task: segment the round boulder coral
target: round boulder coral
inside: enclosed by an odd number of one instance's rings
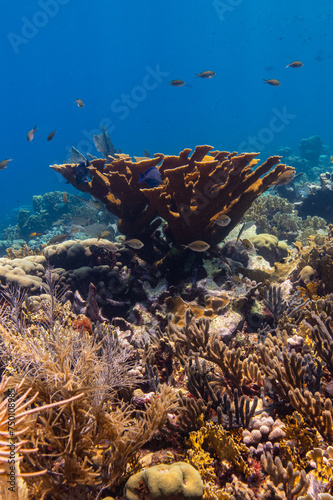
[[[284,242],[280,242],[276,236],[264,233],[251,237],[251,241],[256,248],[259,254],[265,258],[271,265],[280,260],[288,255],[288,245]]]
[[[177,462],[172,464],[160,464],[146,469],[130,477],[124,488],[124,497],[128,500],[138,500],[141,498],[139,494],[139,489],[144,484],[147,489],[149,494],[148,498],[152,500],[180,500],[184,499],[195,500],[201,500],[204,490],[201,477],[197,470],[189,464],[184,462]]]

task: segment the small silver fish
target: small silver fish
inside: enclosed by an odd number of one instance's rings
[[[203,71],[205,72],[201,72],[201,73],[196,75],[196,77],[204,78],[206,79],[214,77],[217,74],[213,71]]]
[[[0,170],[5,169],[7,166],[9,162],[14,161],[11,159],[4,159],[6,160],[2,160],[0,163]]]
[[[220,214],[216,219],[212,219],[212,222],[218,225],[218,226],[225,227],[231,222],[231,218],[224,214]]]
[[[137,250],[142,248],[145,245],[138,239],[129,239],[131,240],[126,240],[122,243],[124,243],[130,247],[130,248],[135,249]]]
[[[187,245],[181,245],[183,246],[192,250],[192,251],[199,252],[203,252],[207,251],[210,247],[211,246],[207,243],[201,240],[196,240]]]
[[[293,61],[293,62],[287,65],[286,68],[290,67],[294,68],[298,68],[303,66],[303,63],[300,61]]]
[[[84,198],[74,194],[72,195],[74,196],[81,201],[87,206],[92,209],[97,210],[99,210],[101,207],[101,203],[97,200],[93,198],[91,200],[87,200]]]
[[[31,142],[34,138],[35,133],[37,129],[36,124],[34,128],[35,129],[30,130],[27,135],[27,138],[28,142]]]
[[[237,237],[236,242],[237,243],[240,238],[240,237],[244,230],[246,230],[253,226],[256,223],[253,221],[247,221],[249,222],[244,222],[243,225],[242,225]]]

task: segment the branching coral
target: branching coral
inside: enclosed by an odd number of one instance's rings
[[[324,311],[318,315],[312,310],[308,316],[307,314],[307,319],[302,322],[310,329],[311,335],[315,343],[317,351],[319,355],[325,362],[328,369],[333,377],[333,320],[331,316],[327,316]]]
[[[175,325],[170,321],[168,327],[168,334],[170,338],[175,345],[177,356],[182,359],[191,352],[198,353],[200,357],[216,364],[221,370],[226,379],[230,380],[233,386],[239,388],[248,380],[261,384],[261,377],[257,358],[255,354],[251,355],[247,358],[242,360],[241,348],[235,349],[231,349],[222,341],[214,336],[209,334],[209,319],[201,318],[197,321],[190,310],[187,310],[184,316],[184,326],[182,329]]]
[[[299,471],[295,471],[291,462],[290,461],[285,469],[279,457],[275,457],[275,461],[270,453],[262,454],[261,460],[265,471],[269,474],[271,481],[271,488],[268,483],[268,488],[272,491],[281,492],[281,491],[285,492],[285,496],[286,500],[293,500],[296,495],[305,494],[308,488],[310,479],[306,475],[304,470],[300,473]]]
[[[83,396],[83,393],[66,400],[56,402],[48,405],[38,406],[29,410],[28,408],[36,403],[38,393],[29,398],[30,388],[25,391],[22,389],[24,385],[24,378],[20,383],[13,387],[10,379],[2,378],[0,385],[0,462],[3,466],[0,470],[0,498],[12,499],[17,498],[23,499],[27,498],[27,488],[21,478],[35,478],[46,473],[48,469],[37,468],[32,472],[25,473],[20,470],[20,462],[29,454],[38,452],[38,448],[32,448],[29,444],[29,439],[21,439],[29,436],[29,429],[31,425],[30,415],[35,414],[71,403]]]
[[[93,180],[78,185],[75,178],[76,164],[53,165],[52,168],[63,175],[69,182],[79,189],[93,195],[105,204],[107,210],[120,218],[119,231],[140,237],[145,234],[150,234],[157,227],[153,221],[160,215],[167,223],[167,233],[177,243],[187,243],[199,239],[211,244],[219,243],[240,220],[253,201],[276,181],[282,173],[293,169],[279,163],[280,156],[271,157],[261,165],[253,169],[257,163],[257,153],[238,154],[217,151],[211,152],[212,146],[197,146],[189,158],[190,149],[186,149],[177,156],[166,156],[157,153],[154,158],[148,158],[134,163],[128,158],[115,159],[110,163],[100,159],[92,160],[88,170]],[[163,182],[157,187],[145,189],[139,184],[139,173],[143,173],[149,168],[158,166]],[[213,222],[221,214],[227,215],[232,220],[227,227],[221,227]]]
[[[327,398],[324,401],[319,392],[318,392],[313,395],[309,391],[305,390],[303,394],[299,389],[289,390],[289,395],[290,401],[293,407],[306,418],[310,421],[312,426],[316,427],[323,437],[332,443],[333,441],[333,408],[331,399]]]
[[[294,350],[290,353],[282,351],[276,346],[274,349],[270,348],[266,345],[260,344],[259,347],[260,352],[263,362],[263,369],[269,381],[278,395],[285,401],[289,399],[288,394],[296,388],[304,390],[304,377],[306,370],[306,368],[303,363],[303,359],[301,354],[294,351]]]
[[[46,469],[49,473],[32,481],[27,478],[30,489],[39,498],[44,498],[51,491],[55,498],[60,498],[64,491],[76,492],[79,484],[85,498],[92,491],[98,492],[107,485],[112,488],[118,485],[125,473],[127,463],[135,458],[137,452],[168,419],[167,415],[177,408],[176,395],[172,388],[163,385],[151,399],[144,413],[133,413],[133,408],[127,403],[119,403],[117,396],[119,390],[135,386],[138,378],[134,368],[134,358],[128,348],[119,345],[116,338],[108,328],[98,334],[102,339],[98,341],[93,336],[81,333],[71,326],[72,317],[69,308],[63,307],[59,315],[55,296],[53,308],[51,299],[45,303],[49,310],[36,313],[39,322],[28,324],[18,332],[14,323],[6,322],[7,328],[1,327],[2,356],[3,362],[11,362],[7,369],[12,374],[11,381],[22,383],[22,390],[30,388],[38,392],[34,404],[46,405],[43,415],[39,415],[37,424],[28,425],[25,436],[37,451],[36,455],[27,455],[21,465],[23,472],[29,474]],[[69,400],[70,404],[61,409],[57,408],[65,400]],[[23,374],[26,380],[21,382]],[[75,399],[80,394],[80,400]]]

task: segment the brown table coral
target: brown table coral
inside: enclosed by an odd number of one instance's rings
[[[88,170],[92,177],[91,181],[77,185],[75,176],[77,164],[52,165],[51,168],[60,173],[73,185],[80,190],[91,194],[101,201],[109,211],[120,218],[119,230],[125,234],[141,238],[150,233],[156,228],[156,217],[162,217],[167,223],[166,233],[175,242],[186,244],[198,239],[203,240],[212,245],[220,242],[239,222],[254,200],[274,183],[282,173],[293,168],[279,163],[281,157],[277,156],[269,157],[261,166],[256,166],[258,153],[247,153],[241,154],[217,151],[213,151],[210,145],[197,146],[189,158],[190,149],[185,149],[177,156],[167,156],[160,154],[135,163],[129,158],[119,158],[108,163],[103,159],[92,160]],[[158,167],[163,182],[156,188],[145,188],[143,183],[139,183],[139,173],[143,173],[152,166]],[[223,228],[213,221],[222,213],[231,218],[230,224]]]

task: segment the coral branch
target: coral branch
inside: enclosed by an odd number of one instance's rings
[[[188,243],[199,238],[211,244],[218,244],[237,225],[254,200],[270,187],[283,173],[293,169],[283,164],[279,164],[280,156],[269,157],[262,165],[256,167],[258,153],[246,153],[242,154],[213,151],[211,146],[197,146],[189,158],[190,149],[185,149],[177,156],[166,156],[157,153],[154,158],[149,158],[133,163],[130,158],[123,157],[107,163],[101,159],[92,160],[88,170],[93,180],[78,185],[76,181],[76,164],[51,165],[51,168],[60,173],[72,184],[82,191],[90,193],[101,201],[109,211],[120,218],[119,230],[125,234],[140,237],[147,232],[157,216],[162,217],[167,223],[167,234],[177,243]],[[162,178],[162,183],[156,187],[146,188],[139,181],[139,174],[152,167],[158,168]],[[231,221],[227,227],[221,227],[214,223],[214,219],[222,214],[229,216]]]

